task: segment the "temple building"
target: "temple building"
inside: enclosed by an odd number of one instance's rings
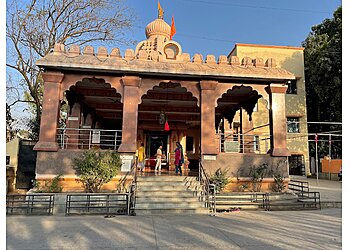
[[[307,133],[303,54],[303,49],[296,47],[237,44],[229,54],[220,56],[195,54],[184,53],[180,44],[170,38],[171,28],[161,17],[146,25],[146,40],[140,42],[135,49],[127,49],[122,56],[118,48],[113,48],[110,52],[104,47],[95,48],[88,46],[81,48],[75,44],[67,48],[62,44],[56,44],[52,52],[37,61],[37,65],[43,70],[44,94],[39,140],[35,147],[37,151],[36,179],[40,181],[49,180],[62,173],[62,184],[65,190],[79,189],[71,162],[86,149],[117,150],[120,154],[123,162],[122,171],[129,171],[137,148],[144,142],[146,153],[146,166],[149,171],[154,170],[156,149],[162,144],[165,157],[162,169],[170,172],[174,170],[174,152],[177,140],[181,143],[186,154],[185,167],[192,173],[198,171],[200,162],[209,175],[219,168],[227,170],[232,179],[249,179],[249,168],[265,163],[278,169],[288,179],[290,170],[295,174],[308,174],[308,158],[308,138],[301,135]],[[63,123],[58,121],[65,106],[67,115]],[[106,189],[114,189],[116,180],[104,185]],[[233,180],[231,187],[233,191],[236,187]],[[272,179],[266,178],[266,185]]]

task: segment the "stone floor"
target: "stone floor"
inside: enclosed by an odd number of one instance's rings
[[[306,211],[279,211],[275,212],[257,211],[242,211],[238,213],[223,213],[216,216],[200,215],[170,215],[148,216],[119,216],[108,218],[101,216],[74,216],[70,217],[58,216],[7,216],[6,224],[7,228],[6,243],[9,250],[31,249],[35,250],[48,249],[260,249],[341,249],[341,228],[342,222],[341,209],[329,209]]]

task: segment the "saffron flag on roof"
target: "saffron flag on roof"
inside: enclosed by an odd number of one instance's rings
[[[159,0],[158,2],[158,17],[159,19],[163,19],[163,14],[164,12],[161,6]]]
[[[170,40],[172,40],[172,37],[176,34],[176,30],[174,20],[174,16],[172,16],[172,21],[170,35]]]

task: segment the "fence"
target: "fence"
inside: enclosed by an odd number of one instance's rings
[[[228,132],[223,133],[217,133],[217,137],[219,142],[219,148],[220,152],[228,152],[247,153],[266,154],[270,148],[270,142],[271,136],[268,134],[235,134]]]
[[[54,199],[54,195],[40,194],[31,195],[27,194],[28,195],[6,195],[6,214],[19,214],[44,215],[42,214],[52,215],[53,213]]]
[[[57,141],[61,149],[88,149],[95,148],[117,150],[121,144],[122,136],[122,130],[113,130],[91,129],[81,129],[65,128],[63,129],[58,129],[57,134]]]
[[[128,193],[117,193],[115,194],[73,194],[67,195],[66,202],[66,210],[65,215],[80,214],[95,214],[118,215],[127,215],[129,207],[128,198]]]

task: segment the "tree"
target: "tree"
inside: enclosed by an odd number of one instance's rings
[[[12,0],[7,2],[7,14],[6,33],[8,48],[7,67],[20,74],[21,78],[20,85],[26,89],[23,98],[16,101],[31,103],[34,109],[34,124],[40,124],[43,89],[43,81],[41,77],[41,69],[36,67],[35,63],[39,58],[43,57],[53,49],[55,43],[61,43],[67,46],[74,44],[80,45],[102,41],[107,42],[125,43],[130,42],[125,39],[123,31],[131,27],[133,18],[128,8],[123,5],[122,0],[31,0],[29,4],[25,1],[18,1]]]
[[[302,44],[304,48],[306,89],[307,105],[308,121],[317,122],[341,122],[342,118],[342,7],[340,6],[334,13],[332,19],[326,19],[320,24],[312,27],[312,30],[306,39]],[[309,126],[309,132],[311,133],[342,130],[340,126],[332,125],[334,126],[317,124]],[[321,143],[321,155],[328,154],[328,143]],[[341,150],[341,142],[333,144],[335,149]],[[314,146],[310,144],[312,151],[314,151]]]
[[[12,127],[12,124],[14,120],[12,117],[10,107],[6,102],[6,142],[7,142],[13,139],[15,135],[15,132]]]

